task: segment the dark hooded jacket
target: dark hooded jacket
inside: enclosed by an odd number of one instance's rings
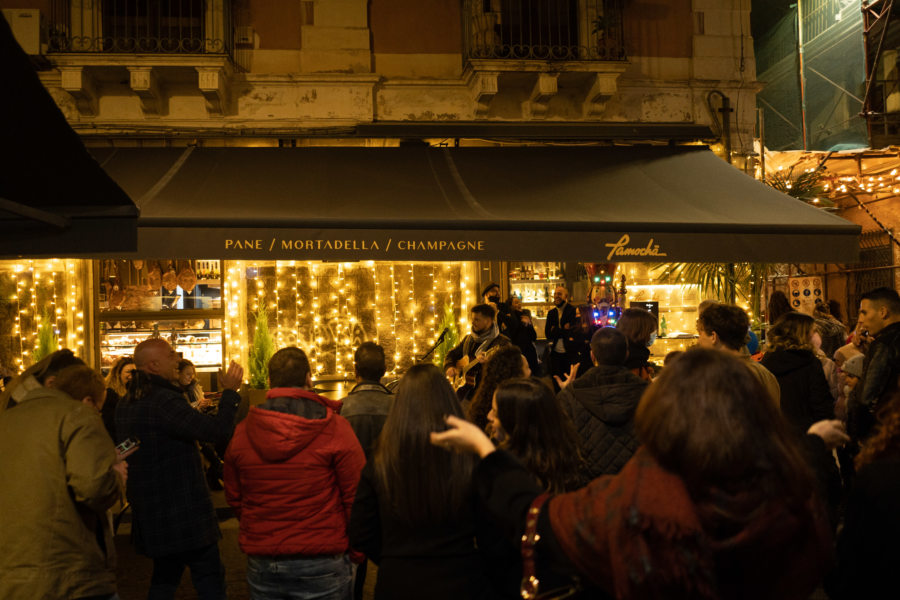
[[[830,393],[829,386],[821,363],[811,351],[799,349],[790,349],[767,352],[760,362],[777,378],[781,393],[781,408],[783,413],[799,434],[804,435],[810,426],[819,420],[834,418],[834,400]]]
[[[635,452],[639,444],[634,431],[634,414],[640,399],[648,384],[625,367],[600,365],[591,369],[559,393],[559,401],[572,419],[580,436],[585,457],[585,476],[591,480],[601,475],[618,473]]]
[[[269,390],[265,404],[251,408],[246,419],[238,425],[225,457],[225,496],[240,521],[240,547],[246,554],[274,556],[297,554],[309,556],[346,553],[349,548],[347,528],[358,481],[365,460],[362,449],[348,422],[337,413],[342,405],[301,388],[278,388]]]

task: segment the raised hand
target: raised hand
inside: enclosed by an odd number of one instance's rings
[[[238,391],[242,384],[243,380],[243,368],[232,360],[226,372],[220,369],[218,377],[220,385],[225,389],[229,389],[234,391]]]
[[[465,451],[475,453],[483,458],[496,449],[484,432],[475,425],[465,420],[448,414],[444,419],[449,428],[442,432],[431,432],[430,437],[431,444],[451,450]]]
[[[553,376],[558,386],[562,389],[568,386],[571,382],[575,380],[578,369],[580,365],[577,363],[572,365],[569,372],[565,377],[566,378],[561,380],[559,376]]]

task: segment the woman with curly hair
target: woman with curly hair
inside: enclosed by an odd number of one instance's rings
[[[838,567],[833,578],[825,586],[833,599],[881,597],[894,586],[894,570],[900,561],[900,513],[897,509],[900,504],[900,392],[896,392],[892,398],[879,413],[879,424],[874,435],[865,443],[855,460],[857,471],[847,502],[844,527],[838,541]]]
[[[761,361],[762,365],[774,374],[778,381],[781,393],[781,410],[797,432],[803,436],[814,422],[834,418],[834,403],[822,365],[814,353],[813,338],[815,331],[815,320],[810,316],[797,312],[791,312],[782,316],[776,324],[769,330],[767,350]]]
[[[531,372],[527,361],[517,346],[507,345],[495,352],[485,363],[482,376],[471,402],[466,411],[466,418],[484,431],[488,423],[487,415],[491,410],[494,393],[500,383],[513,378],[529,377]]]

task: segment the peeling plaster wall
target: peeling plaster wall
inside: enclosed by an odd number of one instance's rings
[[[191,56],[176,57],[185,64],[172,67],[172,57],[134,56],[125,59],[150,66],[159,80],[159,111],[145,114],[136,92],[130,88],[122,54],[111,58],[118,67],[85,66],[90,77],[98,75],[96,113],[80,112],[71,92],[61,89],[61,71],[43,71],[40,76],[74,127],[93,136],[129,128],[252,129],[312,128],[379,121],[440,121],[517,120],[682,123],[712,124],[707,98],[713,89],[728,94],[733,105],[734,151],[750,150],[754,130],[756,81],[749,27],[749,2],[723,3],[713,0],[636,0],[625,3],[628,61],[599,110],[587,112],[585,99],[593,79],[589,70],[575,64],[563,67],[556,89],[536,107],[531,100],[536,75],[514,70],[502,74],[487,110],[479,107],[463,51],[461,3],[436,0],[294,0],[275,3],[268,0],[239,0],[235,5],[235,25],[252,31],[252,44],[239,48],[240,62],[221,71],[222,89],[200,91]],[[208,111],[210,95],[222,105],[219,114]],[[75,60],[72,56],[51,55],[51,60]],[[538,68],[552,73],[553,63]]]

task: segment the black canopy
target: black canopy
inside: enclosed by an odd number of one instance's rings
[[[703,147],[551,147],[490,148],[263,148],[111,149],[95,152],[111,175],[135,199],[141,210],[138,255],[311,260],[494,260],[843,262],[857,260],[859,226],[773,190],[729,165]]]
[[[4,90],[0,97],[0,208],[0,256],[66,256],[89,255],[99,252],[132,252],[137,246],[137,209],[122,189],[108,176],[87,151],[40,81],[27,56],[17,44],[5,19],[0,14],[0,81],[4,81]]]

